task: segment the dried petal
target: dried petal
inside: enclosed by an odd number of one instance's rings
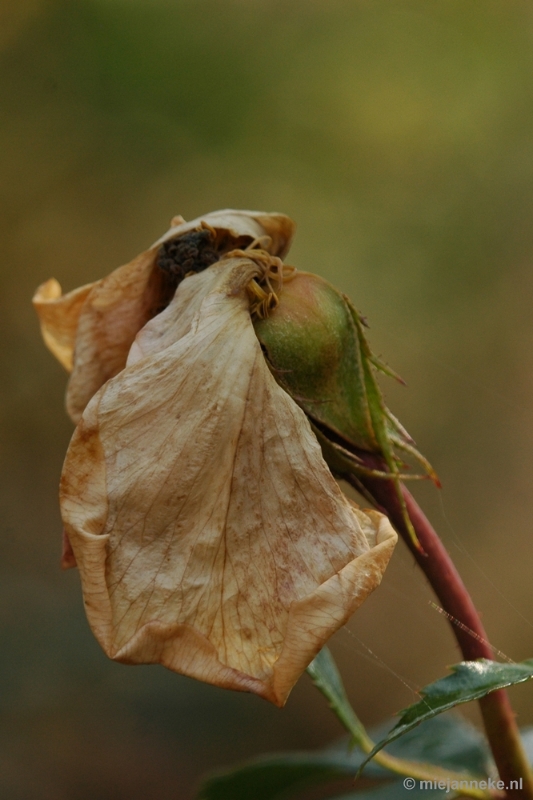
[[[226,261],[221,261],[199,274],[186,277],[180,285],[173,299],[164,311],[145,325],[137,335],[128,355],[127,364],[129,366],[144,357],[162,350],[171,345],[189,332],[193,321],[208,293],[214,289],[221,278],[221,271],[226,270]]]
[[[84,303],[92,289],[97,284],[93,283],[81,287],[63,296],[60,284],[53,278],[40,285],[35,293],[32,301],[39,318],[42,334],[46,345],[67,371],[72,372],[74,348],[80,314]]]
[[[282,706],[296,680],[322,646],[379,583],[397,538],[386,518],[376,512],[363,513],[349,504],[330,474],[304,413],[278,385],[267,367],[251,322],[245,288],[256,266],[246,259],[231,259],[183,282],[177,292],[175,305],[197,285],[202,298],[195,316],[182,326],[170,307],[152,323],[149,337],[140,336],[129,367],[104,385],[88,406],[72,440],[63,471],[61,497],[63,521],[80,569],[89,622],[109,657],[128,663],[161,663],[173,670],[225,687],[254,692]],[[172,342],[168,329],[176,321]]]
[[[151,317],[158,302],[160,283],[159,277],[155,269],[156,249],[151,249],[141,254],[128,264],[118,268],[105,278],[97,282],[86,300],[81,312],[77,331],[73,370],[68,385],[66,399],[67,410],[73,421],[77,423],[90,399],[107,380],[120,372],[124,367],[131,344],[137,333]]]
[[[60,564],[62,569],[66,570],[67,569],[75,568],[77,565],[76,559],[67,533],[65,529],[63,529],[62,538],[62,552]]]

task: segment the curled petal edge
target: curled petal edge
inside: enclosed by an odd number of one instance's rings
[[[96,283],[91,283],[78,288],[63,296],[61,287],[57,280],[52,278],[39,286],[34,295],[32,301],[38,316],[43,338],[47,347],[68,372],[72,372],[75,342],[79,319],[83,306],[86,300]]]
[[[371,510],[364,511],[376,526],[376,544],[372,549],[355,558],[306,597],[292,603],[290,608],[284,646],[269,681],[260,680],[223,664],[218,658],[214,647],[202,633],[185,624],[166,625],[155,621],[145,624],[126,645],[116,651],[111,648],[111,603],[105,580],[106,543],[109,537],[77,533],[85,538],[78,560],[84,584],[84,595],[86,607],[92,618],[92,628],[101,645],[111,659],[124,664],[145,664],[158,663],[173,671],[225,688],[254,693],[280,707],[284,706],[297,679],[332,635],[343,626],[373,590],[378,587],[397,541],[397,536],[386,517]],[[89,576],[100,576],[94,582]]]

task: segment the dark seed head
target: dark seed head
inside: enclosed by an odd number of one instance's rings
[[[158,302],[151,315],[159,314],[171,301],[179,284],[188,274],[201,272],[219,259],[221,255],[215,248],[215,235],[211,230],[203,229],[185,234],[181,237],[169,240],[160,246],[156,263],[159,269],[160,285]]]
[[[162,245],[159,250],[157,264],[176,285],[190,272],[201,272],[219,259],[219,255],[215,249],[214,234],[209,230],[205,229],[198,231],[193,231],[178,238],[169,240]]]

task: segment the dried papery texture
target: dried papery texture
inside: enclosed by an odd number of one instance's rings
[[[286,254],[294,231],[294,224],[286,215],[258,212],[226,210],[212,213],[188,222],[176,217],[169,231],[149,249],[101,280],[63,296],[59,284],[53,280],[41,285],[33,299],[39,316],[46,344],[66,368],[72,371],[67,391],[67,409],[74,422],[78,422],[89,400],[108,379],[118,374],[124,367],[132,343],[140,329],[171,300],[175,285],[169,290],[167,276],[158,266],[158,256],[164,244],[195,231],[210,230],[213,234],[213,247],[221,256],[235,247],[245,247],[258,238],[262,239],[261,246],[276,256]]]
[[[60,284],[54,279],[49,279],[37,289],[32,301],[39,318],[43,339],[49,349],[67,371],[72,372],[74,349],[80,314],[84,304],[95,283],[87,284],[63,296]]]
[[[97,282],[87,299],[81,312],[76,337],[73,370],[67,387],[66,402],[67,411],[74,422],[78,422],[89,400],[107,380],[120,372],[124,367],[129,349],[137,333],[150,318],[157,307],[162,283],[155,264],[157,250],[151,249],[141,254],[128,264],[116,269],[107,277]]]
[[[110,658],[127,663],[155,663],[220,686],[256,693],[281,706],[309,661],[379,583],[397,539],[386,517],[354,508],[341,493],[325,463],[305,415],[271,376],[253,329],[245,287],[258,268],[246,258],[234,258],[209,268],[209,272],[188,278],[178,289],[176,297],[194,295],[195,284],[202,299],[193,318],[181,329],[170,308],[151,323],[152,331],[126,369],[105,384],[88,406],[70,444],[62,476],[61,499],[63,521],[80,569],[88,618],[99,641]],[[166,334],[175,323],[174,337]]]
[[[190,331],[192,323],[200,308],[206,296],[214,289],[221,279],[221,275],[225,274],[227,263],[223,260],[212,266],[199,274],[186,277],[180,285],[173,299],[164,311],[145,325],[137,335],[128,354],[127,365],[132,365],[141,358],[158,352],[173,344]]]

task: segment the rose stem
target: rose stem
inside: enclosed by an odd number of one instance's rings
[[[436,532],[410,492],[402,485],[402,491],[411,521],[425,554],[418,553],[406,526],[396,490],[393,482],[364,475],[345,474],[341,476],[372,501],[378,509],[387,515],[407,545],[429,582],[445,611],[476,634],[479,639],[452,623],[452,629],[465,660],[485,659],[494,660],[485,630],[471,598],[452,560]],[[510,781],[522,779],[522,789],[510,792],[507,796],[516,800],[533,800],[533,776],[525,753],[509,698],[505,690],[497,690],[480,699],[479,703],[489,744],[502,781],[508,786]],[[359,450],[357,454],[364,462],[366,468],[384,470],[383,461]]]

